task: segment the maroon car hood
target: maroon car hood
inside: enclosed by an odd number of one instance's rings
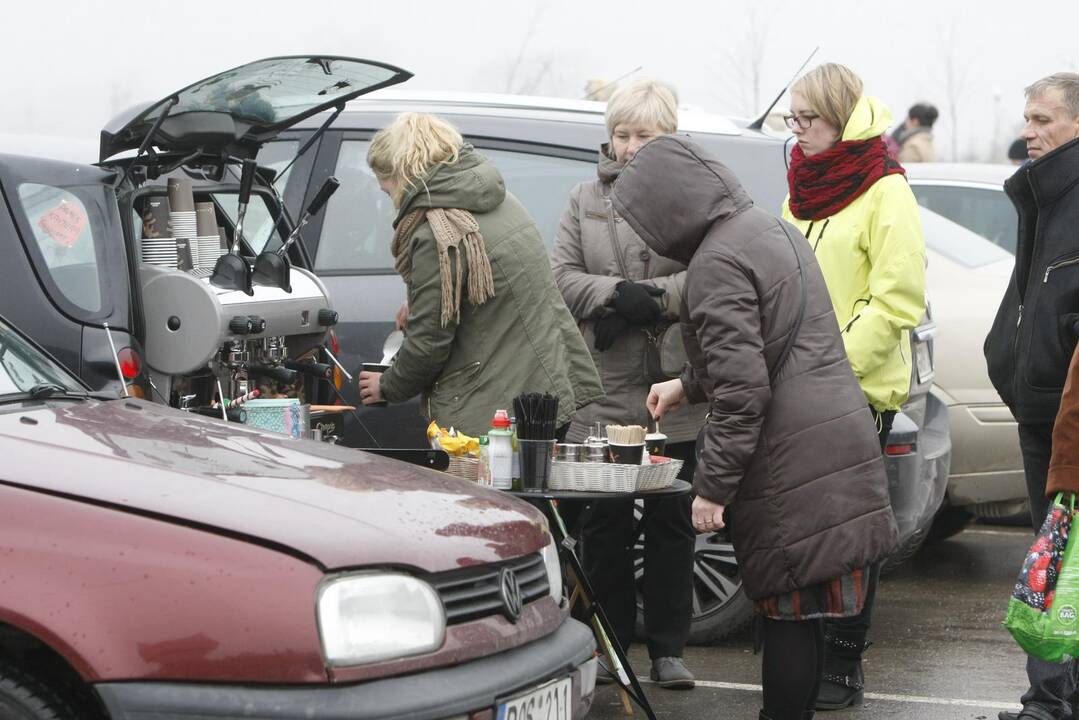
[[[125,400],[91,402],[51,401],[0,415],[0,482],[68,495],[236,534],[302,553],[328,569],[373,565],[400,565],[433,572],[513,557],[536,551],[548,541],[540,514],[521,501],[441,473],[362,452],[311,441],[300,441],[235,424],[204,418],[143,401]]]

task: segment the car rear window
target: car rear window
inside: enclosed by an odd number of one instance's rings
[[[997,189],[912,183],[911,188],[920,204],[978,234],[1014,255],[1017,242],[1017,214],[1012,204],[1002,189]]]
[[[315,261],[315,270],[324,272],[373,271],[392,272],[393,262],[390,250],[395,212],[392,202],[381,190],[366,161],[369,141],[345,140],[342,144],[334,174],[341,181],[341,187],[327,205]],[[549,251],[553,246],[555,231],[572,188],[581,181],[596,178],[596,164],[592,162],[526,152],[479,148],[480,152],[494,163],[503,175],[507,187],[529,211],[535,220]]]
[[[277,219],[271,212],[264,199],[256,195],[251,196],[244,222],[244,236],[253,252],[258,253],[265,248],[273,236]],[[299,145],[298,141],[279,141],[268,144],[261,149],[257,158],[259,165],[271,168],[280,174],[274,179],[274,185],[282,194],[287,184],[292,168],[291,164]],[[213,198],[229,217],[234,226],[237,220],[238,206],[236,193],[214,193]],[[229,166],[235,181],[240,182],[234,167]]]
[[[1003,260],[1011,260],[1012,256],[1004,249],[958,223],[923,207],[920,212],[925,243],[928,248],[955,262],[970,268],[975,268]]]
[[[67,189],[34,183],[23,183],[18,186],[19,201],[31,227],[39,264],[43,264],[55,284],[66,300],[88,313],[98,313],[103,309],[104,285],[105,279],[101,271],[103,254],[100,244],[105,239],[95,235],[94,209],[88,207],[80,197]]]

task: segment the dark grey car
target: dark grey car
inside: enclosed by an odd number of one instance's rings
[[[394,329],[394,314],[405,298],[405,287],[393,270],[389,247],[393,209],[366,165],[366,152],[372,135],[403,111],[433,112],[448,120],[501,169],[507,186],[531,212],[549,246],[572,186],[595,177],[598,146],[606,140],[602,103],[503,96],[436,94],[417,96],[386,89],[350,103],[331,128],[291,169],[284,192],[286,205],[294,215],[329,174],[340,178],[343,187],[305,235],[314,269],[327,288],[338,311],[342,361],[350,368],[381,360],[383,339]],[[944,494],[950,450],[946,407],[927,393],[932,381],[932,323],[928,320],[913,333],[916,357],[911,398],[895,422],[887,453],[890,489],[902,543],[891,564],[910,556],[920,545]],[[735,171],[757,204],[777,214],[786,192],[783,140],[764,132],[742,128],[724,118],[683,111],[680,126]],[[734,553],[723,534],[698,536],[695,567],[693,643],[714,641],[746,624],[752,609],[742,590]],[[362,426],[352,422],[345,435],[353,445],[422,443],[424,422],[415,403],[361,410]],[[323,119],[313,116],[265,147],[259,161],[270,165],[292,155]],[[358,402],[354,386],[345,395]]]

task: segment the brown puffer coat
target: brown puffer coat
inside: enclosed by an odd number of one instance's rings
[[[690,361],[682,380],[691,401],[711,401],[711,415],[703,430],[694,484],[697,494],[730,507],[730,525],[748,596],[755,600],[824,582],[884,558],[895,547],[897,535],[881,453],[873,419],[847,359],[824,280],[809,244],[796,229],[755,206],[731,171],[684,136],[665,136],[648,143],[622,172],[612,191],[613,206],[654,252],[688,265],[683,329]],[[799,318],[804,288],[806,308],[792,349],[774,379],[769,379]]]
[[[1058,492],[1079,493],[1079,347],[1071,359],[1064,387],[1059,410],[1053,427],[1051,460],[1048,472],[1046,495],[1052,499]]]

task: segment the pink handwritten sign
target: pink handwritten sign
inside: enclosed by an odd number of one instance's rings
[[[66,248],[71,248],[77,241],[85,229],[88,219],[86,212],[78,205],[62,200],[59,205],[41,216],[37,223],[39,228],[48,235],[58,244]]]

